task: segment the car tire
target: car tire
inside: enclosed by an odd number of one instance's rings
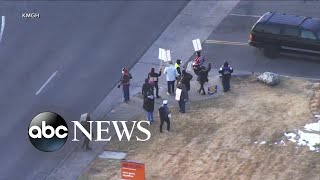
[[[277,47],[270,46],[263,49],[263,51],[265,56],[270,58],[274,59],[278,57],[280,53],[280,49],[281,48]]]

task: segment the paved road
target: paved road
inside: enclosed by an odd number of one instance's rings
[[[214,62],[213,67],[218,68],[222,65],[224,61],[228,60],[235,69],[235,70],[259,72],[271,71],[279,74],[313,78],[320,78],[320,57],[310,57],[298,56],[294,54],[284,54],[280,57],[276,59],[270,59],[263,56],[263,53],[247,45],[249,35],[251,28],[261,15],[268,11],[272,11],[288,13],[308,16],[320,18],[319,10],[320,6],[318,1],[304,3],[301,1],[277,1],[276,3],[273,1],[265,1],[261,2],[255,1],[241,1],[214,31],[208,39],[213,41],[207,41],[203,48],[203,54],[210,60]]]
[[[0,113],[2,117],[2,122],[0,126],[0,141],[1,145],[0,154],[1,163],[0,168],[0,179],[9,180],[43,179],[62,159],[74,144],[69,142],[60,150],[54,153],[43,153],[33,148],[29,142],[27,134],[27,128],[31,118],[41,111],[48,110],[58,112],[69,122],[79,118],[81,113],[91,112],[116,84],[121,74],[121,68],[125,66],[129,67],[133,66],[148,48],[153,43],[188,2],[184,1],[171,2],[167,1],[123,2],[103,2],[99,1],[93,2],[47,2],[2,2],[0,6],[2,15],[6,15],[6,20],[3,39],[0,44]],[[21,19],[21,13],[36,12],[40,13],[40,19]],[[56,73],[46,86],[36,95],[39,90],[44,84],[56,71]]]

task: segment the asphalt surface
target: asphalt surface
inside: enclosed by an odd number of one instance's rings
[[[295,53],[283,53],[278,59],[271,59],[264,57],[262,51],[247,45],[250,31],[255,22],[259,19],[260,16],[269,11],[276,12],[280,12],[320,18],[319,10],[320,6],[319,1],[308,1],[304,4],[303,1],[264,1],[260,2],[256,1],[241,1],[213,32],[207,40],[216,40],[203,44],[203,54],[207,59],[213,63],[213,67],[218,68],[226,61],[230,62],[231,66],[237,71],[246,71],[262,73],[268,71],[274,72],[284,75],[291,75],[300,77],[315,78],[320,78],[320,56],[302,56]]]
[[[117,83],[121,75],[121,67],[132,67],[186,5],[188,1],[153,1],[113,2],[109,1],[79,2],[65,2],[61,1],[53,2],[4,2],[0,4],[1,12],[6,18],[5,26],[2,40],[0,44],[0,112],[2,116],[2,122],[0,126],[0,157],[1,161],[0,170],[0,180],[33,180],[45,178],[67,154],[75,144],[68,139],[67,144],[57,152],[49,153],[40,152],[30,144],[27,131],[31,119],[38,113],[44,111],[53,111],[58,113],[66,119],[70,128],[70,121],[79,119],[82,113],[91,112]],[[35,12],[40,13],[40,19],[23,19],[20,13]],[[57,73],[38,94],[36,94],[54,72]]]

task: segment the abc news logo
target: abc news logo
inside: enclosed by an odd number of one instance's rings
[[[66,142],[68,138],[68,127],[66,121],[59,115],[53,112],[43,112],[34,117],[30,123],[28,130],[29,139],[32,145],[39,150],[46,152],[53,152],[59,150]],[[137,141],[146,141],[150,139],[151,135],[150,131],[142,126],[141,123],[146,123],[150,125],[149,121],[131,121],[133,125],[129,133],[127,125],[128,121],[92,121],[87,121],[89,126],[89,130],[84,127],[83,124],[78,121],[71,121],[73,125],[73,137],[72,141],[79,141],[77,138],[77,130],[79,130],[91,141],[93,141],[93,131],[92,131],[94,123],[96,123],[96,132],[97,132],[95,141],[101,142],[110,141],[111,137],[106,139],[102,138],[102,132],[109,133],[109,128],[111,124],[113,125],[117,136],[120,142],[125,135],[128,141],[130,141],[135,126],[138,130],[147,135],[146,139],[140,139],[137,135],[136,138]],[[108,125],[108,128],[102,128],[102,125]],[[122,131],[118,124],[119,122],[122,126]]]

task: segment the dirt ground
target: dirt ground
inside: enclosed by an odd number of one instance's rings
[[[272,179],[279,180],[283,179],[294,180],[320,180],[320,154],[311,151],[306,147],[298,147],[289,141],[285,141],[286,146],[273,144],[284,138],[283,134],[313,121],[310,111],[310,100],[313,94],[312,83],[304,80],[284,78],[278,86],[271,87],[256,81],[254,78],[236,79],[232,79],[232,92],[198,103],[187,104],[187,114],[179,114],[175,108],[172,114],[172,131],[161,134],[159,130],[159,120],[157,116],[155,124],[150,128],[152,136],[148,142],[126,141],[110,143],[106,150],[116,150],[128,152],[127,159],[144,162],[146,166],[146,180],[191,180],[248,179],[261,180]],[[102,180],[120,180],[120,161],[101,159],[97,158],[83,175],[83,179]],[[254,143],[266,141],[266,144]],[[139,119],[144,119],[144,116]]]

